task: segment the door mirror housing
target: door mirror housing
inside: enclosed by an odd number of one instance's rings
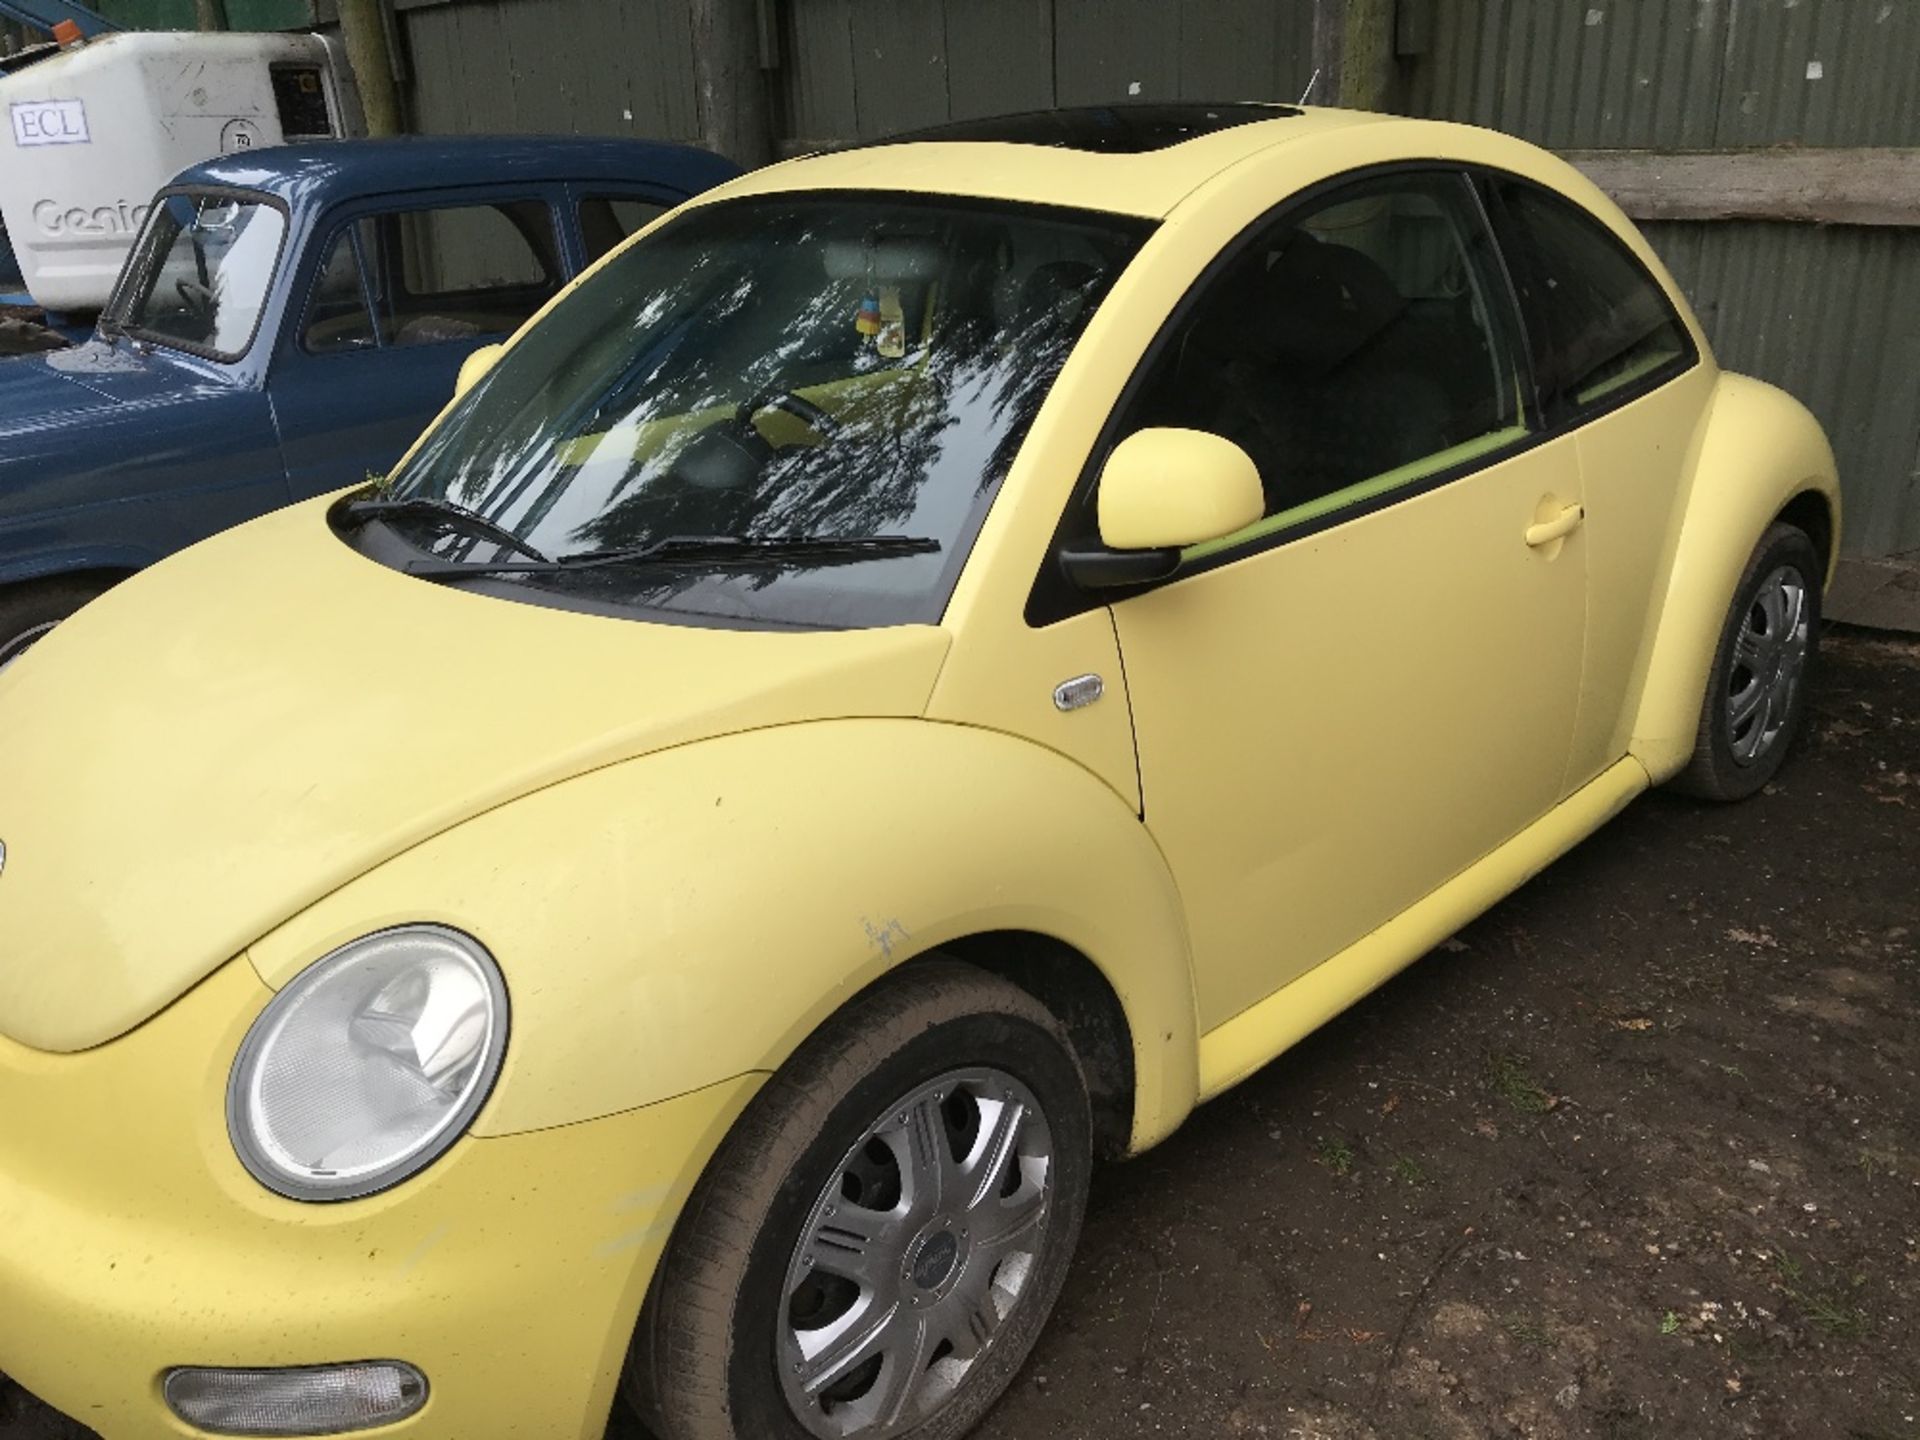
[[[1101,549],[1079,548],[1062,553],[1062,563],[1073,582],[1092,589],[1148,583],[1174,573],[1184,547],[1226,537],[1260,519],[1266,506],[1257,467],[1243,449],[1223,437],[1199,430],[1162,427],[1139,430],[1115,446],[1098,477],[1097,512]]]
[[[474,384],[492,368],[505,348],[503,342],[483,346],[471,352],[462,363],[455,382],[453,398],[458,399],[470,390]]]

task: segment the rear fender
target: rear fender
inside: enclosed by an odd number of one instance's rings
[[[497,956],[510,987],[512,1036],[502,1077],[475,1133],[498,1136],[595,1119],[782,1064],[825,1019],[894,968],[962,937],[1000,931],[1036,932],[1075,948],[1103,972],[1128,1019],[1136,1084],[1130,1149],[1141,1149],[1170,1133],[1196,1101],[1198,1078],[1195,1007],[1184,922],[1171,876],[1140,820],[1099,778],[1053,752],[994,731],[915,720],[840,720],[751,731],[624,762],[543,790],[462,824],[356,880],[259,941],[250,958],[274,989],[348,939],[392,925],[429,920],[468,930]]]
[[[1630,751],[1659,783],[1683,770],[1692,753],[1708,677],[1728,609],[1746,563],[1769,526],[1791,504],[1808,493],[1824,499],[1831,519],[1827,579],[1839,546],[1840,497],[1833,453],[1819,422],[1798,401],[1781,390],[1745,376],[1722,373],[1712,399],[1689,488],[1674,559],[1658,611],[1645,684],[1634,719]]]

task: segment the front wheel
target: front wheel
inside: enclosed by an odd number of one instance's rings
[[[87,580],[65,578],[25,584],[0,592],[0,672],[4,670],[53,629],[103,590],[104,586]]]
[[[1689,767],[1674,781],[1676,788],[1703,798],[1732,802],[1755,793],[1774,777],[1803,722],[1820,629],[1822,559],[1804,530],[1778,522],[1767,531],[1749,561],[1729,611],[1715,655]]]
[[[1060,1291],[1080,1230],[1092,1160],[1087,1089],[1069,1043],[1055,1019],[1025,992],[965,965],[933,961],[910,970],[833,1018],[760,1092],[694,1191],[657,1276],[627,1365],[625,1391],[661,1440],[952,1440],[971,1428],[1007,1387],[1030,1351]]]

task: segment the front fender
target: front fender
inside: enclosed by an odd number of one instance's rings
[[[837,1008],[895,966],[962,936],[1013,929],[1047,935],[1076,948],[1104,972],[1130,1021],[1136,1078],[1133,1149],[1169,1134],[1195,1102],[1198,1082],[1195,1008],[1185,928],[1172,878],[1136,814],[1092,774],[1051,751],[997,732],[918,720],[843,720],[756,730],[639,758],[564,782],[473,819],[364,875],[263,938],[249,953],[264,981],[277,990],[306,966],[353,937],[410,920],[443,922],[474,934],[500,959],[511,997],[511,1038],[503,1075],[475,1133],[500,1136],[607,1116],[779,1064]]]
[[[1646,681],[1634,720],[1630,750],[1658,784],[1683,770],[1692,754],[1705,690],[1727,610],[1746,563],[1768,526],[1799,496],[1812,492],[1824,497],[1832,523],[1828,573],[1839,544],[1840,496],[1833,453],[1819,422],[1797,400],[1777,388],[1744,376],[1723,372],[1713,396],[1690,485],[1675,554],[1655,628]]]

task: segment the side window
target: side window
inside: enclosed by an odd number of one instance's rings
[[[1692,358],[1692,344],[1664,295],[1615,235],[1571,202],[1522,182],[1501,182],[1500,197],[1513,232],[1514,276],[1532,327],[1545,390],[1577,409],[1589,407]]]
[[[1207,281],[1164,347],[1120,433],[1150,426],[1179,426],[1219,433],[1244,448],[1258,466],[1266,498],[1266,517],[1248,531],[1204,548],[1207,553],[1373,499],[1502,447],[1527,433],[1516,329],[1493,259],[1491,242],[1465,179],[1456,174],[1414,174],[1360,182],[1285,215],[1245,243]]]
[[[370,232],[372,222],[361,222],[341,229],[334,238],[316,278],[314,293],[307,311],[303,341],[305,348],[316,354],[375,347],[379,342],[362,275],[355,235]]]
[[[510,333],[560,288],[562,273],[549,206],[543,201],[522,201],[393,212],[362,218],[337,234],[321,269],[309,307],[305,342],[308,349],[320,352],[369,347],[402,347]],[[354,291],[364,296],[355,309]]]
[[[616,247],[665,211],[668,207],[637,198],[625,196],[587,196],[580,200],[577,214],[587,262],[591,263]]]

